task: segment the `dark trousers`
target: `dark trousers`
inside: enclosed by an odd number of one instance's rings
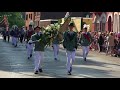
[[[6,36],[3,36],[4,41],[6,41]]]
[[[20,37],[20,41],[22,44],[24,36],[25,35],[21,35]]]
[[[99,44],[99,52],[102,52],[103,48],[103,46]]]

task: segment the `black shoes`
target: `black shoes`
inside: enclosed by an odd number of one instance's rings
[[[70,71],[68,71],[68,75],[71,75],[72,69],[72,67],[70,67]]]
[[[38,70],[40,71],[38,72],[39,71],[35,71],[34,74],[38,74],[40,72],[43,72],[42,68]]]
[[[43,72],[42,68],[38,70],[40,71],[38,72]]]
[[[68,75],[71,75],[71,73],[72,72],[68,71]]]
[[[34,74],[38,74],[38,71],[35,71]]]
[[[32,57],[32,54],[30,54],[30,57]]]
[[[17,47],[17,45],[14,46]]]
[[[54,60],[57,60],[57,58],[54,58]]]
[[[84,58],[84,61],[86,61],[86,58]]]
[[[32,55],[31,53],[29,58],[28,56],[28,60],[29,59],[33,56]]]

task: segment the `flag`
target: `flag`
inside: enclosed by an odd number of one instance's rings
[[[70,15],[68,11],[65,16],[65,18],[69,17]]]

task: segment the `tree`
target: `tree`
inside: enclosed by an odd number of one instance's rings
[[[9,28],[10,27],[13,25],[18,25],[16,26],[21,27],[25,25],[25,22],[23,18],[22,17],[22,12],[0,12],[0,17],[1,15],[0,22],[2,20],[4,15],[7,15],[9,24]]]

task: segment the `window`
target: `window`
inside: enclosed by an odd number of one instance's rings
[[[95,25],[95,31],[99,31],[101,29],[99,28],[100,24],[98,23],[97,23]]]
[[[28,20],[28,13],[26,16],[26,20]]]
[[[100,24],[102,25],[101,28],[102,26],[101,31],[104,32],[105,30],[105,23]]]
[[[31,21],[32,19],[32,13],[31,15]]]
[[[37,26],[37,22],[35,20],[35,26]]]
[[[38,22],[38,27],[39,25],[39,20]]]
[[[29,14],[29,18],[31,18],[31,14]]]

